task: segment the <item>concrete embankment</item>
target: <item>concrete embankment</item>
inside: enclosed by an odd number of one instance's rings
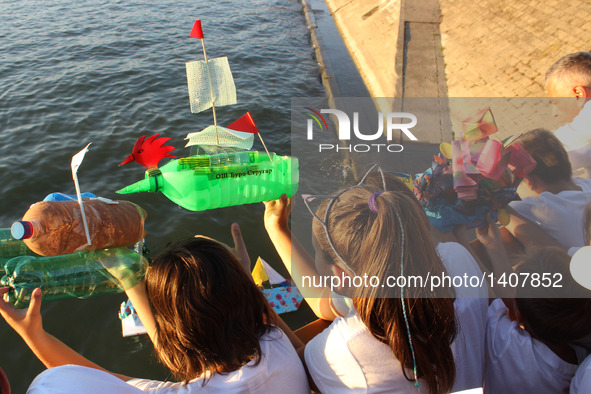
[[[397,92],[396,84],[402,68],[397,69],[397,50],[400,45],[398,41],[400,34],[400,0],[376,0],[362,1],[338,0],[326,0],[327,5],[343,40],[365,83],[372,97],[395,97]]]
[[[438,143],[452,138],[447,114],[447,106],[436,98],[447,97],[441,51],[439,28],[440,14],[437,0],[422,0],[419,6],[403,0],[369,0],[365,1],[325,0],[343,41],[366,86],[370,96],[374,98],[377,109],[384,113],[406,109],[412,106],[414,113],[421,117],[424,132],[420,141],[426,143]],[[415,100],[380,100],[376,98],[394,98],[406,98],[426,97],[436,99],[420,101]]]

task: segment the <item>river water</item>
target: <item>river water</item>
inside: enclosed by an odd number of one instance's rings
[[[56,191],[74,193],[70,164],[71,156],[91,142],[90,150],[79,170],[80,189],[109,198],[121,198],[114,191],[143,178],[143,168],[134,163],[118,167],[140,136],[157,133],[169,137],[177,155],[183,155],[185,135],[213,123],[211,113],[190,114],[184,62],[203,59],[200,41],[188,37],[194,20],[202,18],[208,57],[228,56],[238,92],[238,105],[218,108],[218,122],[225,126],[249,110],[270,149],[279,154],[290,154],[290,101],[292,97],[319,97],[324,95],[300,0],[270,0],[198,2],[186,1],[86,0],[22,1],[0,0],[0,167],[3,177],[0,205],[0,228],[9,227],[13,221],[19,220],[31,204]],[[166,370],[156,364],[149,341],[142,337],[122,338],[117,313],[124,294],[84,300],[69,300],[44,304],[43,309],[45,329],[106,369],[133,376],[163,379],[167,377]],[[262,222],[263,206],[258,204],[199,212],[182,210],[160,194],[125,195],[148,211],[146,243],[154,254],[170,241],[200,233],[230,243],[229,227],[234,220],[240,223],[253,261],[260,255],[277,268],[281,265],[264,231]],[[4,321],[0,321],[0,365],[8,374],[14,393],[22,393],[43,367]],[[284,316],[295,329],[314,318],[305,305],[298,312]]]

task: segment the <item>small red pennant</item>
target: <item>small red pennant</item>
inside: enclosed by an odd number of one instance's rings
[[[194,25],[190,34],[190,37],[201,39],[205,38],[204,37],[201,24],[201,20],[199,19],[197,19],[194,24]]]
[[[259,132],[249,112],[247,113],[235,121],[230,125],[226,128],[237,131],[256,134]]]

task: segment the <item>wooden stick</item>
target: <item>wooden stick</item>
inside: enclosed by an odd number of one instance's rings
[[[256,134],[259,136],[259,137],[267,154],[268,155],[271,162],[272,162],[273,159],[272,158],[270,155],[270,154],[264,142],[260,133],[260,132]]]

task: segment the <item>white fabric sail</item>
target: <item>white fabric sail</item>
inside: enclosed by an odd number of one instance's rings
[[[224,147],[231,147],[249,150],[252,148],[254,140],[254,134],[233,130],[220,126],[211,125],[199,132],[189,133],[185,139],[189,140],[185,147],[196,145],[206,146],[207,145],[214,145]]]
[[[203,111],[212,107],[212,101],[215,106],[233,105],[237,103],[235,85],[228,61],[227,57],[221,57],[208,60],[207,64],[204,60],[194,61],[186,63],[186,68],[188,87],[190,100],[191,112],[196,113]],[[208,76],[207,65],[209,65],[209,74],[211,77],[211,91]]]

